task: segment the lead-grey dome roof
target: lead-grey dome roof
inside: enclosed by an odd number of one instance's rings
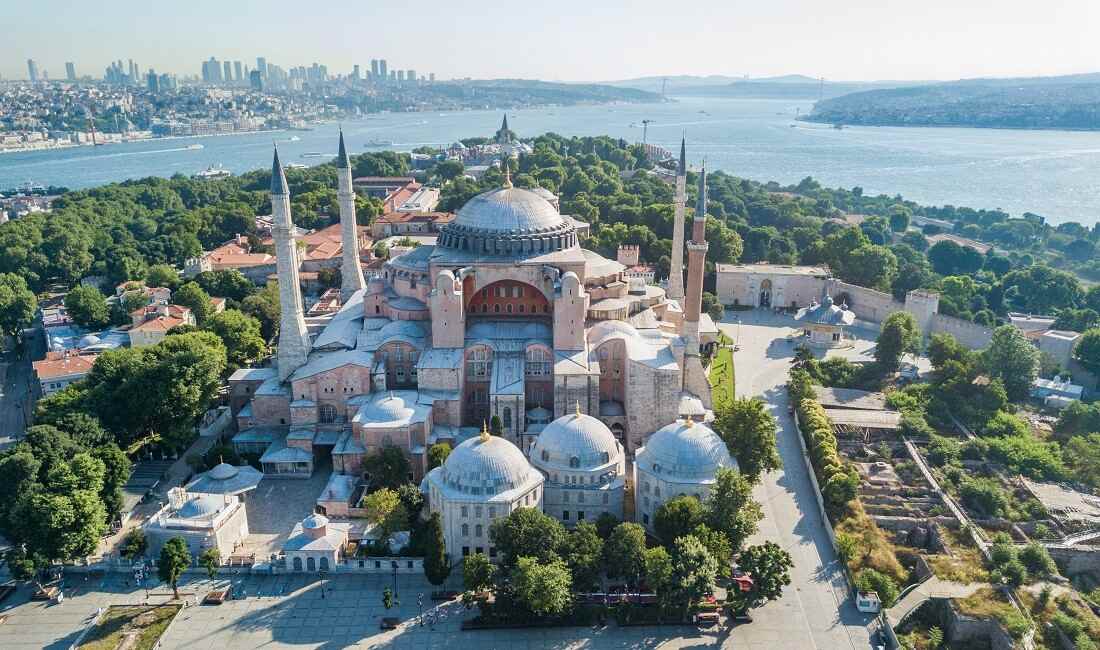
[[[442,467],[442,479],[446,486],[464,494],[490,496],[519,487],[528,482],[532,474],[537,474],[519,448],[502,437],[490,436],[485,440],[475,436],[458,445],[447,458]]]
[[[643,449],[638,452],[635,461],[639,470],[668,481],[712,481],[718,469],[722,467],[737,467],[736,463],[731,457],[724,441],[708,426],[697,422],[677,421],[660,429],[651,436]]]
[[[180,518],[189,519],[209,517],[219,512],[225,504],[224,498],[220,496],[208,494],[201,494],[183,504],[177,511],[176,516]]]
[[[560,214],[552,204],[536,192],[521,188],[505,187],[488,191],[472,198],[458,211],[455,220],[442,228],[437,246],[492,255],[519,256],[530,253],[536,254],[570,248],[578,244],[572,219]]]
[[[584,414],[569,414],[551,421],[538,436],[531,450],[532,461],[536,466],[586,470],[595,469],[618,461],[622,454],[621,448],[609,428],[597,418]]]

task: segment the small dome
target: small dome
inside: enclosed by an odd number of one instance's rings
[[[309,516],[303,520],[302,525],[303,529],[310,530],[315,530],[325,528],[329,522],[328,518],[320,514],[316,513]]]
[[[574,469],[593,469],[618,461],[621,456],[621,448],[609,428],[597,418],[584,414],[569,414],[551,421],[538,436],[531,450],[532,461],[536,466],[543,467],[553,466]]]
[[[86,348],[92,346],[101,344],[101,339],[97,336],[93,334],[88,334],[80,339],[78,343],[78,348]]]
[[[498,436],[489,436],[485,441],[478,437],[468,439],[457,446],[447,458],[442,467],[443,482],[452,488],[470,494],[491,496],[523,485],[534,470],[520,449],[510,442]]]
[[[217,495],[200,495],[184,503],[176,513],[176,517],[189,519],[212,516],[221,510],[224,505],[224,497]]]
[[[208,472],[208,476],[216,480],[227,480],[237,475],[239,471],[238,468],[227,463],[221,462]]]
[[[375,399],[364,407],[360,413],[365,423],[376,422],[391,422],[399,420],[406,420],[414,414],[414,410],[407,405],[404,398],[390,393]]]
[[[695,422],[677,421],[660,429],[651,436],[636,458],[637,467],[648,473],[671,481],[686,480],[712,480],[717,470],[722,467],[736,467],[736,463],[731,457],[724,441],[707,425]]]

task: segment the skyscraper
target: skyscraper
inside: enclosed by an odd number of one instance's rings
[[[352,77],[354,81],[359,81],[361,77],[360,66],[358,63],[353,66]]]
[[[27,59],[28,72],[29,80],[33,83],[37,83],[39,79],[39,73],[37,63],[32,59]]]
[[[371,78],[373,81],[377,81],[380,75],[379,60],[377,59],[371,59]]]
[[[251,88],[258,91],[263,90],[264,85],[263,78],[261,74],[259,69],[251,71],[249,78]]]
[[[400,82],[404,82],[406,73],[404,70],[398,70],[396,71],[397,75],[397,81]]]
[[[157,93],[160,89],[159,78],[154,69],[150,69],[147,74],[147,89],[152,93]]]
[[[238,60],[234,62],[234,79],[237,83],[241,83],[245,80],[245,76],[243,75],[242,62]]]
[[[261,79],[266,79],[268,72],[267,67],[267,63],[265,57],[257,57],[256,62],[257,71],[259,72]]]
[[[233,71],[231,62],[227,60],[223,64],[223,80],[225,83],[229,83],[233,81]]]
[[[386,81],[388,76],[387,65],[387,61],[384,59],[379,59],[379,78],[384,82]]]
[[[66,79],[69,81],[76,81],[77,77],[76,78],[75,65],[73,62],[66,62],[65,66],[66,68]]]
[[[417,78],[416,71],[412,69],[406,71],[406,79],[410,82],[416,82]]]

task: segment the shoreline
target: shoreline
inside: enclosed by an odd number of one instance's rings
[[[840,125],[844,127],[897,128],[927,128],[950,129],[983,129],[997,131],[1010,131],[1025,132],[1029,131],[1042,132],[1089,133],[1100,133],[1100,126],[1093,128],[1047,127],[1004,126],[967,124],[924,124],[902,123],[881,123],[871,124],[859,122],[835,121],[813,119],[804,116],[792,118],[797,122],[812,124],[818,124],[830,126]]]
[[[65,150],[89,147],[93,147],[177,140],[205,138],[286,132],[299,129],[283,128],[267,129],[196,135],[155,136],[147,138],[136,138],[128,140],[105,142],[96,144],[86,143],[77,144],[73,143],[60,145],[15,149],[0,149],[0,154],[10,154]]]

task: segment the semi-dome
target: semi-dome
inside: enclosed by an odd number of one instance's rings
[[[578,243],[573,221],[560,213],[547,199],[530,190],[512,187],[503,187],[477,195],[458,210],[455,220],[443,227],[437,245],[441,247],[492,255],[508,255],[515,256],[548,252],[574,247]]]
[[[672,482],[683,480],[711,480],[720,467],[736,467],[736,463],[730,455],[724,441],[707,425],[687,420],[666,425],[653,434],[643,448],[637,453],[636,464],[640,470]]]
[[[442,466],[442,481],[448,487],[464,494],[490,496],[523,486],[536,473],[518,447],[501,437],[488,435],[469,439],[456,446]]]
[[[596,418],[586,414],[578,413],[563,416],[550,422],[538,436],[531,450],[531,457],[536,465],[543,467],[556,467],[570,469],[594,469],[617,461],[621,456],[621,448],[614,435],[606,425]]]
[[[402,396],[390,394],[377,398],[363,408],[361,415],[366,422],[389,422],[406,420],[414,414],[414,409],[410,408]]]

